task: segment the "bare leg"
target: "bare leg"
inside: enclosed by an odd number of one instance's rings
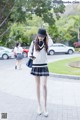
[[[17,69],[18,65],[18,60],[16,60],[15,69]]]
[[[38,113],[41,114],[41,109],[40,96],[40,77],[39,76],[35,76],[36,86],[37,97],[38,103]]]
[[[44,115],[47,116],[48,116],[47,107],[47,78],[48,77],[44,76],[42,82],[43,94],[43,98],[44,102],[43,106],[44,104]]]
[[[18,61],[19,69],[21,69],[22,60],[20,60]]]

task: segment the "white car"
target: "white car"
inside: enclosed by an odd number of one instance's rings
[[[75,49],[72,47],[70,47],[60,43],[55,43],[49,47],[48,52],[49,55],[54,55],[56,53],[66,53],[71,54],[75,52]]]
[[[14,58],[14,55],[13,50],[6,47],[0,46],[0,58],[4,59],[5,60],[9,58]]]

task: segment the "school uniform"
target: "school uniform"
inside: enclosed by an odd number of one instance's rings
[[[14,50],[14,52],[16,60],[20,60],[23,59],[23,54],[22,56],[23,50],[23,48],[21,47],[15,47]]]
[[[40,47],[42,47],[40,51],[36,51],[35,46],[33,40],[32,42],[29,49],[28,56],[28,57],[32,56],[32,52],[33,50],[33,55],[35,58],[33,61],[32,69],[31,70],[31,74],[37,76],[49,76],[49,72],[47,62],[47,54],[44,47],[44,42],[43,45]]]

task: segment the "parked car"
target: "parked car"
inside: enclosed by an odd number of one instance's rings
[[[49,47],[48,52],[49,55],[54,55],[56,53],[66,53],[70,54],[74,53],[75,49],[72,47],[70,47],[60,43],[55,43]]]
[[[80,47],[80,42],[75,42],[72,44],[76,47]]]
[[[28,55],[29,50],[25,48],[23,48],[23,56],[25,57],[29,56]]]
[[[6,47],[0,46],[0,58],[1,58],[5,60],[10,58],[14,58],[14,55],[13,50]]]

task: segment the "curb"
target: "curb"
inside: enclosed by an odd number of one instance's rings
[[[51,73],[50,71],[50,77],[55,77],[68,79],[80,80],[80,76],[69,75],[61,74]]]

